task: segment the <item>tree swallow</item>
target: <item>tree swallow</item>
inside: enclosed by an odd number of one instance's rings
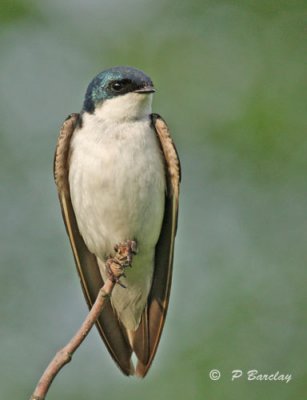
[[[151,79],[141,71],[130,67],[114,67],[100,73],[92,80],[87,89],[81,114],[71,114],[63,124],[57,143],[54,166],[54,173],[64,220],[87,304],[91,307],[108,275],[106,260],[114,254],[117,245],[128,240],[137,244],[138,251],[132,261],[132,266],[120,280],[123,285],[115,285],[110,301],[104,309],[96,324],[100,334],[113,359],[125,375],[145,376],[154,358],[163,328],[169,301],[175,237],[177,225],[178,202],[180,178],[180,162],[167,125],[160,116],[151,112],[152,95],[155,91]],[[133,352],[138,360],[135,368],[131,360]]]

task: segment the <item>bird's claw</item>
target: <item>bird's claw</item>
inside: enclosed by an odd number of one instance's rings
[[[125,288],[127,287],[120,282],[120,277],[126,277],[124,271],[126,267],[131,267],[133,256],[137,254],[137,245],[136,241],[132,240],[127,240],[115,245],[114,249],[116,253],[114,257],[109,257],[106,262],[106,268],[109,278],[114,282],[120,285],[121,287]]]

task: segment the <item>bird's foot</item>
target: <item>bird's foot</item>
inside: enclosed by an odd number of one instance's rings
[[[114,249],[116,252],[115,258],[119,261],[124,268],[131,266],[133,256],[137,254],[137,245],[136,241],[132,240],[127,240],[125,241],[120,243],[116,245],[115,245]]]
[[[120,281],[120,277],[125,276],[124,269],[131,266],[133,257],[137,252],[137,245],[136,241],[132,240],[127,240],[116,245],[115,245],[114,249],[116,253],[114,257],[109,257],[106,262],[106,269],[110,279],[114,282],[118,283],[120,286],[125,287]]]

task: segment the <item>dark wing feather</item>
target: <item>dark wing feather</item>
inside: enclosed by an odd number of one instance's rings
[[[165,160],[165,164],[167,187],[164,218],[161,233],[156,247],[155,256],[155,266],[153,280],[147,306],[143,314],[141,323],[135,335],[133,349],[139,359],[136,370],[137,375],[144,377],[148,371],[155,355],[164,324],[169,301],[170,290],[171,286],[172,271],[174,248],[174,243],[177,227],[179,187],[181,176],[179,158],[168,128],[163,119],[158,114],[152,114],[152,122],[156,132]]]
[[[68,179],[69,161],[70,141],[76,126],[80,118],[79,114],[71,114],[63,125],[58,140],[55,154],[54,165],[54,176],[57,187],[64,221],[71,245],[84,294],[89,307],[91,308],[103,283],[96,257],[90,253],[79,232],[70,196],[69,183]],[[124,374],[130,375],[134,372],[130,361],[132,352],[131,348],[119,323],[110,303],[107,303],[100,316],[96,324],[100,334],[104,341],[112,357]]]

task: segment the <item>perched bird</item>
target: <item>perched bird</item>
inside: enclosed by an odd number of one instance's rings
[[[177,225],[180,167],[178,156],[167,125],[161,117],[151,111],[152,96],[155,90],[151,79],[142,71],[129,67],[114,67],[99,73],[88,86],[81,114],[71,114],[63,124],[57,143],[54,166],[54,173],[64,220],[87,303],[91,308],[101,287],[110,274],[106,266],[107,259],[115,254],[116,246],[122,243],[133,243],[137,248],[137,254],[133,257],[131,266],[113,289],[111,300],[104,309],[96,324],[100,334],[114,360],[125,375],[145,376],[154,358],[162,331],[169,302],[175,237]],[[131,362],[133,352],[137,359],[136,368]]]

